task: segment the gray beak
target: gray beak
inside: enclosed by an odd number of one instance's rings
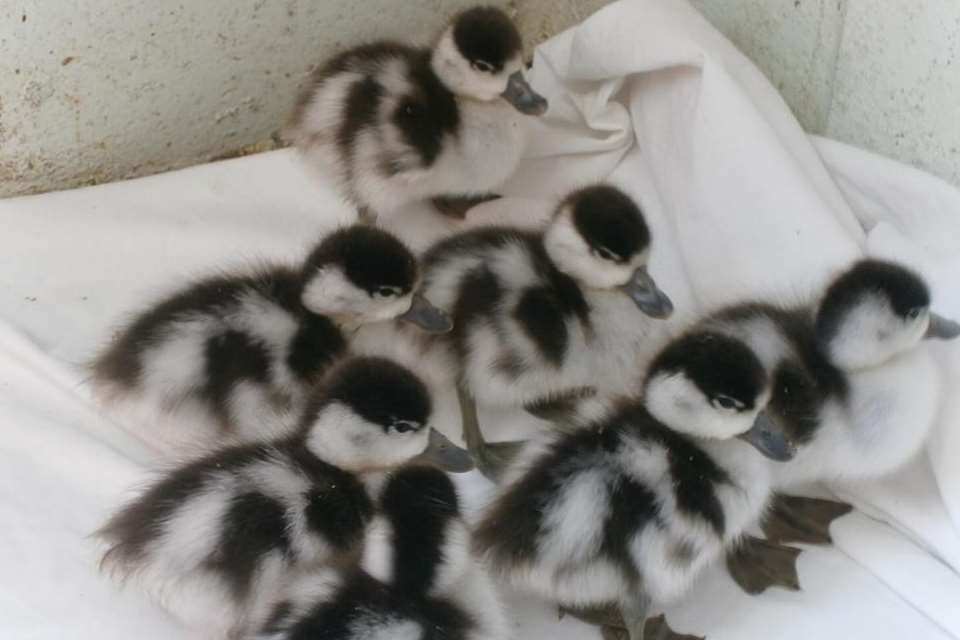
[[[407,312],[399,316],[399,319],[413,324],[430,333],[447,333],[453,328],[453,324],[448,314],[434,306],[422,296],[414,293],[411,305]]]
[[[539,116],[546,112],[549,104],[544,97],[536,93],[524,78],[520,71],[516,71],[509,77],[507,87],[501,95],[522,114]]]
[[[436,429],[430,428],[428,447],[420,454],[413,458],[412,462],[420,462],[430,464],[443,470],[455,473],[463,473],[473,469],[474,465],[470,455],[467,451],[455,445]]]
[[[667,295],[659,289],[645,266],[636,269],[629,282],[621,287],[622,291],[628,295],[642,312],[651,317],[661,319],[669,317],[673,311],[673,304]]]
[[[761,411],[757,416],[750,430],[737,437],[749,443],[766,457],[774,461],[783,462],[790,460],[796,455],[796,448],[788,439],[780,427],[765,411]]]
[[[926,333],[924,337],[928,339],[935,339],[950,340],[960,336],[960,324],[944,317],[931,312],[929,315],[929,325]]]

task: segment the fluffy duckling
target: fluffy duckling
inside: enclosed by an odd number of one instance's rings
[[[639,354],[648,325],[640,319],[636,308],[652,318],[666,318],[672,311],[672,304],[647,272],[652,237],[638,206],[628,195],[607,184],[578,189],[560,203],[544,232],[504,227],[479,228],[443,240],[425,253],[423,293],[453,317],[454,330],[442,338],[456,369],[464,426],[464,438],[483,473],[495,476],[502,464],[501,456],[484,442],[477,423],[475,401],[502,407],[524,407],[539,416],[555,416],[560,410],[598,392],[626,393],[640,385]]]
[[[929,288],[920,276],[899,264],[875,260],[862,260],[832,282],[820,303],[813,328],[816,344],[838,382],[820,407],[817,420],[805,434],[796,460],[776,470],[777,484],[785,488],[812,481],[869,478],[892,472],[913,458],[925,443],[939,407],[942,381],[930,350],[921,346],[924,339],[953,339],[960,335],[960,324],[933,313]]]
[[[429,426],[432,401],[423,383],[410,371],[390,361],[376,358],[355,358],[335,367],[328,384],[312,398],[298,434],[285,439],[224,449],[172,471],[112,518],[98,534],[109,546],[101,562],[104,568],[123,581],[135,581],[160,603],[190,626],[204,630],[210,638],[232,637],[263,627],[276,593],[294,570],[320,568],[354,561],[366,528],[375,514],[372,494],[385,471],[416,458],[463,471],[467,456]]]
[[[390,475],[379,498],[378,514],[368,530],[362,561],[357,569],[314,572],[297,580],[286,590],[262,633],[256,637],[261,640],[310,640],[321,637],[330,640],[368,640],[372,638],[415,640],[496,640],[508,637],[505,614],[486,570],[471,556],[470,534],[460,512],[457,492],[447,475],[435,469],[410,466]]]
[[[385,41],[359,46],[334,57],[316,71],[295,106],[284,136],[298,148],[308,164],[322,177],[336,181],[366,220],[398,210],[406,203],[438,197],[480,196],[481,201],[513,174],[525,146],[524,114],[541,115],[547,108],[546,100],[533,91],[523,76],[522,38],[507,14],[494,7],[475,7],[457,15],[431,50]],[[448,212],[455,198],[444,200],[441,212]]]
[[[774,467],[774,481],[778,489],[790,490],[812,482],[876,477],[896,470],[916,455],[925,442],[937,412],[942,385],[938,369],[929,350],[920,345],[924,338],[950,339],[960,335],[960,325],[930,312],[930,289],[918,275],[900,265],[877,260],[862,260],[834,279],[816,308],[780,308],[769,305],[743,304],[716,313],[712,325],[740,335],[757,335],[761,326],[792,350],[792,358],[812,375],[785,379],[775,387],[775,403],[799,449],[794,460]],[[829,527],[833,520],[851,510],[848,504],[780,494],[762,528],[769,539],[743,551],[749,555],[727,561],[737,582],[752,594],[775,584],[797,584],[793,562],[798,552],[778,544],[783,542],[830,543]],[[781,567],[768,574],[770,566]]]
[[[493,571],[514,586],[578,610],[617,602],[631,640],[641,640],[651,605],[680,597],[706,565],[720,556],[760,517],[771,495],[771,467],[750,445],[774,460],[787,460],[793,451],[778,425],[764,412],[772,392],[772,377],[756,355],[740,340],[718,333],[696,330],[670,343],[654,360],[649,369],[644,400],[627,402],[589,427],[568,433],[553,433],[541,442],[532,442],[509,469],[500,492],[475,531],[477,546],[489,560]]]
[[[960,324],[932,313],[929,288],[921,277],[902,265],[873,259],[860,260],[832,281],[816,308],[785,308],[753,303],[731,307],[715,314],[706,325],[754,340],[763,332],[768,343],[779,342],[813,377],[814,387],[808,389],[795,380],[776,389],[785,410],[805,419],[791,421],[794,441],[799,445],[798,455],[790,464],[777,466],[777,485],[787,487],[815,481],[874,477],[896,470],[918,452],[926,438],[938,407],[941,381],[930,351],[922,346],[923,339],[952,339],[960,335]]]
[[[449,319],[418,295],[419,267],[414,256],[397,238],[384,231],[356,225],[328,234],[297,269],[271,265],[247,275],[227,275],[201,280],[152,306],[133,320],[94,362],[92,383],[102,404],[151,442],[180,453],[186,447],[205,448],[209,445],[269,438],[287,434],[295,427],[310,391],[331,364],[346,354],[349,344],[348,331],[359,325],[395,318],[407,320],[430,332],[450,329]]]

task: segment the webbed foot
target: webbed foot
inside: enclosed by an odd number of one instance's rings
[[[499,481],[503,474],[525,445],[525,441],[504,441],[506,442],[484,443],[469,449],[471,455],[477,468],[485,477],[494,482]]]
[[[757,537],[747,536],[736,549],[730,551],[726,557],[727,569],[734,580],[747,594],[756,595],[771,587],[780,587],[794,591],[800,590],[799,580],[796,568],[796,559],[802,553],[800,549],[774,543]]]
[[[600,626],[624,627],[623,617],[618,606],[611,604],[604,606],[578,607],[560,606],[558,609],[561,620],[565,615],[569,615],[588,624]]]
[[[501,198],[499,194],[479,194],[475,195],[451,195],[434,197],[431,201],[435,209],[443,215],[456,219],[461,220],[465,218],[468,211],[475,206],[493,200]]]
[[[666,620],[665,615],[661,614],[654,617],[648,618],[645,623],[644,640],[705,640],[704,636],[699,636],[688,634],[681,634],[673,631]]]
[[[586,623],[599,626],[603,640],[705,640],[704,637],[686,634],[680,634],[672,630],[663,614],[644,619],[641,632],[635,624],[633,634],[619,607],[613,605],[584,608],[559,607],[561,617],[568,614]]]
[[[524,405],[524,410],[537,418],[551,422],[564,424],[571,422],[575,418],[577,410],[580,405],[581,401],[595,397],[598,391],[592,387],[586,386],[569,389],[546,396]]]
[[[829,528],[834,520],[852,511],[852,506],[846,503],[823,499],[776,494],[773,501],[773,506],[762,526],[766,538],[772,543],[803,543],[821,545],[832,544]]]

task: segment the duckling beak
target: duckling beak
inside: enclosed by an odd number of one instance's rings
[[[501,95],[505,99],[521,113],[538,116],[546,112],[549,102],[542,96],[533,90],[520,71],[516,72],[509,76],[507,87]]]
[[[446,333],[453,329],[452,321],[448,314],[433,305],[421,295],[414,293],[411,305],[407,312],[399,316],[400,320],[412,323],[428,333]]]
[[[648,272],[645,265],[637,269],[626,284],[621,287],[622,291],[628,295],[642,312],[651,317],[659,319],[667,318],[672,314],[674,307],[668,296],[658,288],[655,282]]]
[[[463,473],[473,469],[474,465],[470,455],[467,451],[455,445],[436,429],[430,428],[428,447],[411,461],[430,464],[443,470],[455,473]]]
[[[950,340],[960,336],[960,324],[954,321],[934,313],[929,313],[929,325],[924,337],[927,339],[935,339]]]
[[[783,462],[790,460],[796,455],[796,447],[788,438],[776,421],[771,418],[765,411],[761,411],[757,416],[750,430],[741,434],[737,437],[747,442],[753,446],[766,457],[774,461]]]

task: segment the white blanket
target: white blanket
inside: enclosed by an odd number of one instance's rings
[[[680,310],[692,314],[749,294],[802,299],[836,269],[863,253],[897,257],[914,265],[932,280],[937,311],[960,319],[960,192],[933,177],[835,142],[807,137],[762,74],[691,9],[679,0],[622,0],[538,49],[531,82],[551,100],[551,111],[538,125],[530,155],[506,191],[511,197],[473,215],[541,217],[553,198],[580,184],[609,178],[639,198],[655,232],[654,274]],[[155,461],[144,447],[97,414],[87,397],[81,367],[122,317],[191,275],[260,258],[294,261],[322,230],[351,217],[347,208],[307,180],[290,152],[275,152],[118,184],[0,202],[0,610],[0,638],[140,640],[196,637],[135,592],[121,592],[96,572],[96,549],[87,536],[147,478]],[[835,548],[808,550],[799,561],[803,593],[773,590],[758,598],[747,598],[718,570],[709,574],[684,605],[667,611],[675,629],[722,639],[897,638],[960,638],[960,435],[960,346],[936,345],[951,389],[926,456],[884,482],[833,488],[859,508],[834,526]],[[576,621],[559,621],[544,604],[516,598],[517,638],[581,638],[598,636]],[[473,473],[460,484],[474,503],[482,501],[487,486]],[[423,246],[431,229],[400,220],[393,223]]]

